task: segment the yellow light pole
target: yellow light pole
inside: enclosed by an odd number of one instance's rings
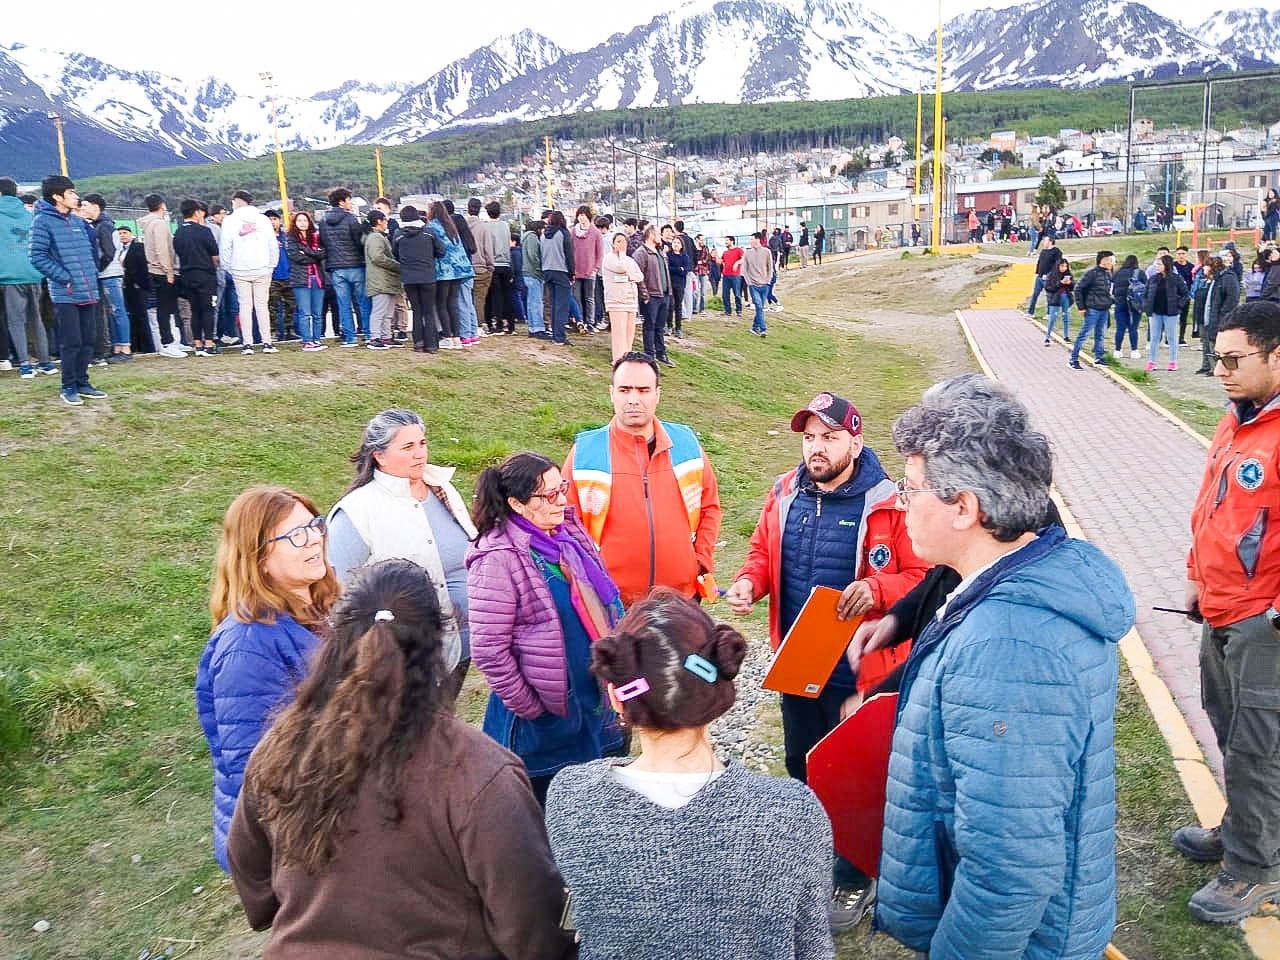
[[[546,205],[547,209],[553,209],[553,173],[551,164],[550,143],[550,136],[544,136],[544,171],[546,186]]]
[[[375,147],[374,156],[376,169],[377,193],[379,197],[384,196],[384,186],[380,147]]]
[[[915,142],[914,188],[913,193],[913,221],[919,221],[919,210],[920,180],[922,141],[922,90],[918,84],[917,95],[917,108]]]
[[[268,71],[260,72],[260,78],[266,85],[269,99],[279,188],[281,197],[282,211],[282,220],[286,227],[291,223],[291,214],[286,182],[284,164],[278,128],[276,108],[273,89],[273,74]]]
[[[934,114],[934,146],[932,200],[932,221],[931,246],[936,254],[941,248],[942,240],[941,182],[943,117],[942,112],[943,44],[942,0],[939,0],[936,48],[936,84]]]
[[[65,177],[69,176],[65,147],[63,128],[64,121],[57,113],[49,113],[48,117],[54,124],[56,132],[61,175]]]

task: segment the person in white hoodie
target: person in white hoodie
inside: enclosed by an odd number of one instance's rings
[[[233,279],[239,306],[239,323],[243,345],[242,354],[252,355],[254,338],[253,318],[256,313],[264,353],[276,353],[277,349],[272,342],[272,331],[268,306],[271,278],[279,256],[279,245],[272,226],[267,217],[252,205],[252,195],[240,189],[232,197],[233,212],[222,222],[219,249],[219,262]]]

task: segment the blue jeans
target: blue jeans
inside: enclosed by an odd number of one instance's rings
[[[736,303],[736,312],[740,317],[742,313],[742,304],[743,278],[739,276],[722,276],[723,288],[723,304],[725,316],[731,315],[730,298],[731,293]]]
[[[1071,357],[1071,363],[1078,363],[1079,356],[1082,346],[1092,331],[1093,337],[1093,351],[1095,359],[1100,363],[1104,361],[1105,355],[1103,340],[1110,314],[1108,310],[1086,309],[1083,316],[1081,329],[1074,342]]]
[[[456,282],[456,292],[450,293],[450,297],[456,297],[455,311],[457,318],[457,328],[454,332],[454,336],[461,340],[473,340],[478,338],[478,317],[474,301],[474,275]]]
[[[1137,350],[1140,315],[1134,317],[1127,302],[1117,301],[1114,307],[1116,329],[1115,330],[1115,349],[1117,353],[1122,349],[1125,334],[1127,329],[1131,350]]]
[[[694,289],[694,313],[700,313],[706,310],[706,298],[707,290],[710,284],[709,277],[705,274],[696,274],[696,285]]]
[[[330,276],[338,307],[340,330],[344,342],[351,343],[356,340],[356,330],[353,314],[353,300],[358,300],[361,313],[360,322],[361,333],[367,337],[371,303],[365,293],[365,272],[363,267],[348,267],[330,270]]]
[[[570,281],[567,271],[551,270],[544,270],[544,281],[546,294],[551,300],[552,339],[556,342],[561,343],[566,342],[566,331],[570,308]]]
[[[656,359],[667,357],[665,342],[665,331],[667,320],[671,312],[671,297],[651,295],[648,301],[640,304],[640,314],[642,321],[642,337],[644,353]]]
[[[1039,243],[1040,234],[1034,227],[1029,225],[1029,241],[1030,243],[1029,254],[1034,254]]]
[[[524,281],[527,292],[526,302],[527,308],[527,327],[530,334],[545,331],[543,294],[544,288],[544,279],[525,276]]]
[[[1044,282],[1042,277],[1037,274],[1033,287],[1028,313],[1034,314],[1039,295],[1043,292],[1044,286]]]
[[[1169,344],[1169,363],[1176,363],[1178,347],[1176,327],[1179,318],[1175,315],[1160,315],[1152,314],[1149,318],[1150,327],[1149,334],[1150,343],[1149,348],[1149,360],[1153,365],[1157,360],[1160,343],[1162,338]]]
[[[1046,340],[1052,334],[1057,319],[1061,316],[1063,339],[1070,339],[1069,328],[1070,298],[1065,295],[1059,295],[1056,304],[1051,299],[1048,305],[1048,322],[1046,332]]]
[[[238,299],[236,295],[234,285],[228,274],[223,272],[218,274],[218,304],[217,331],[219,336],[238,337]]]
[[[767,328],[764,316],[764,307],[769,291],[769,285],[748,285],[750,299],[755,311],[752,327],[752,332],[765,332]]]
[[[130,323],[123,296],[123,277],[118,277],[100,278],[101,291],[107,307],[113,347],[129,347],[131,343]]]
[[[298,335],[303,342],[317,342],[321,339],[323,323],[324,289],[321,285],[314,287],[293,287],[296,305],[295,321]]]

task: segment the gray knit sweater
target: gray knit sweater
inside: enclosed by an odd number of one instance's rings
[[[615,780],[608,768],[619,761],[606,759],[564,769],[553,779],[547,798],[546,821],[553,854],[572,895],[572,915],[582,938],[580,960],[673,960],[748,960],[831,959],[835,954],[827,914],[832,888],[832,836],[828,818],[811,790],[796,781],[753,774],[735,762],[680,809],[663,809]]]

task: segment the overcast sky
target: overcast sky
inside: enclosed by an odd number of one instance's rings
[[[132,0],[124,6],[104,7],[99,0],[63,0],[57,21],[72,28],[44,35],[9,22],[0,39],[6,46],[18,41],[34,46],[87,53],[123,69],[156,69],[185,79],[216,75],[247,93],[260,86],[259,72],[271,69],[282,92],[308,94],[354,78],[375,82],[398,80],[420,82],[444,65],[500,35],[528,27],[542,33],[567,50],[581,50],[681,5],[681,0],[629,0],[601,3],[596,0],[560,0],[551,7],[523,0],[482,0],[482,17],[474,4],[449,2],[424,4],[417,0],[377,0],[376,42],[366,30],[371,8],[343,4],[349,16],[337,22],[338,5],[252,0],[220,0],[201,15],[203,24],[227,23],[222,33],[205,31],[201,40],[220,38],[223,43],[189,46],[190,30],[173,17],[175,8],[169,0]],[[937,16],[937,0],[864,0],[865,4],[900,29],[922,36],[930,32]],[[1211,11],[1191,0],[1159,0],[1160,12],[1192,25],[1203,21]],[[1008,7],[1024,0],[942,0],[945,19],[980,7]],[[407,55],[404,41],[419,39],[421,54]],[[346,41],[349,65],[344,70],[338,48]],[[290,51],[305,43],[310,52],[301,58]],[[345,35],[330,34],[336,25],[347,30]],[[381,53],[372,52],[379,41],[384,45]],[[1264,6],[1251,0],[1245,6]]]

